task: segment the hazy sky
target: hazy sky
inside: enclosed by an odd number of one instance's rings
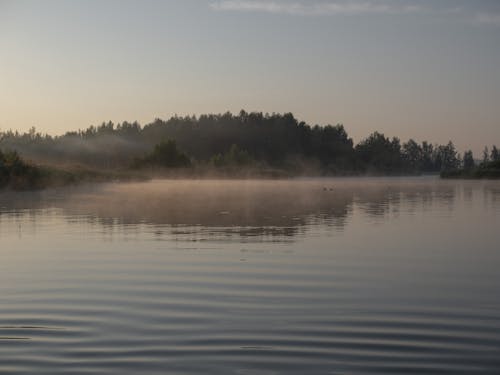
[[[478,153],[485,144],[500,143],[500,1],[437,0],[427,1],[356,0],[348,1],[322,0],[220,1],[214,0],[129,1],[125,0],[47,1],[0,0],[0,129],[27,129],[34,125],[41,131],[57,134],[110,120],[116,122],[137,120],[144,124],[157,117],[166,118],[176,113],[181,115],[233,111],[293,112],[298,118],[312,124],[343,123],[356,142],[376,129],[390,136],[442,142],[453,139],[461,151],[468,146]]]

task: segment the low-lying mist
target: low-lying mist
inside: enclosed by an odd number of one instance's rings
[[[253,180],[155,180],[148,182],[126,183],[110,183],[55,189],[37,192],[10,193],[6,192],[0,194],[0,219],[6,215],[30,214],[34,217],[44,210],[56,209],[71,217],[110,229],[131,225],[144,225],[159,228],[168,227],[183,231],[190,227],[200,227],[212,232],[249,236],[268,235],[293,236],[315,223],[321,223],[337,228],[347,225],[355,210],[362,210],[365,214],[374,218],[398,213],[403,201],[405,210],[422,210],[436,199],[443,204],[452,205],[457,194],[468,194],[467,184],[460,186],[455,183],[428,177],[409,178],[345,178],[323,179]],[[487,188],[495,202],[500,203],[500,192],[494,183]]]
[[[378,132],[374,132],[355,145],[342,124],[319,126],[313,126],[297,120],[291,113],[279,114],[248,113],[242,110],[237,116],[230,113],[180,117],[175,116],[166,121],[158,119],[144,126],[134,123],[125,122],[117,124],[110,122],[55,137],[38,133],[34,128],[23,134],[11,131],[0,131],[0,150],[13,150],[36,164],[47,164],[59,166],[82,165],[92,168],[107,169],[148,168],[152,166],[173,169],[180,167],[190,167],[192,173],[202,174],[209,170],[215,175],[226,174],[238,176],[238,171],[245,169],[256,175],[255,171],[274,170],[272,174],[302,176],[347,175],[381,175],[438,173],[445,170],[455,170],[461,166],[474,166],[475,161],[471,151],[465,152],[463,160],[451,141],[444,145],[432,144],[425,141],[420,143],[411,139],[404,143],[397,137],[390,138]],[[486,158],[493,160],[500,159],[497,147],[492,145],[491,154],[487,153]]]

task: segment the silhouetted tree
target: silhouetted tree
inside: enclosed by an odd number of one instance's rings
[[[411,138],[408,142],[404,143],[402,147],[403,159],[406,165],[406,167],[409,171],[414,172],[421,171],[423,167],[424,159],[423,148],[412,139]]]
[[[42,162],[77,163],[99,168],[113,168],[126,167],[152,150],[162,138],[172,140],[178,149],[182,149],[185,157],[201,162],[236,158],[225,154],[231,154],[232,145],[236,145],[238,153],[245,153],[245,158],[261,166],[293,169],[294,163],[317,166],[321,173],[337,173],[368,172],[388,174],[403,173],[438,172],[447,168],[456,168],[458,156],[453,145],[433,145],[425,141],[420,144],[411,139],[401,145],[399,138],[387,138],[383,134],[375,132],[355,146],[342,125],[311,126],[298,120],[290,113],[283,114],[242,111],[235,115],[229,113],[179,117],[174,116],[167,120],[156,119],[143,127],[136,122],[114,123],[110,121],[94,126],[55,137],[37,132],[34,127],[24,134],[14,131],[0,132],[3,150],[16,150],[25,158]]]
[[[499,151],[495,145],[492,146],[492,147],[490,159],[492,160],[490,161],[496,161],[500,160],[500,158]]]
[[[218,154],[213,156],[210,160],[213,165],[218,167],[229,166],[247,166],[255,162],[254,161],[247,151],[240,149],[237,145],[233,144],[230,148],[229,151],[224,154]]]
[[[380,133],[375,132],[358,144],[355,149],[357,155],[364,165],[366,170],[388,173],[399,172],[402,166],[402,158],[401,147],[399,139],[395,137],[391,140]]]
[[[443,145],[439,146],[436,150],[437,155],[436,156],[436,162],[439,167],[441,171],[446,171],[460,168],[460,161],[456,150],[454,144],[450,141],[447,145]]]
[[[424,141],[423,143],[422,141],[422,160],[421,162],[422,166],[422,170],[426,172],[435,172],[440,170],[436,168],[436,167],[434,155],[434,146],[428,142]]]
[[[154,150],[143,158],[138,160],[136,164],[139,166],[144,165],[154,165],[164,167],[174,168],[181,167],[187,167],[191,164],[189,159],[184,153],[180,152],[177,148],[176,142],[173,140],[167,140],[161,142],[154,147]]]
[[[469,150],[465,152],[463,158],[463,168],[467,170],[474,168],[475,164],[472,151],[470,150]]]
[[[489,158],[489,151],[487,146],[486,145],[483,151],[483,158],[482,162],[486,164],[487,163],[488,163],[490,159]]]
[[[18,153],[14,151],[4,152],[0,151],[0,187],[4,187],[8,185],[14,188],[23,189],[37,187],[40,177],[40,173],[39,169],[32,165],[27,163],[21,159]]]

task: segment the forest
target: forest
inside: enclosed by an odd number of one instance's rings
[[[470,171],[479,164],[470,151],[460,155],[452,142],[440,145],[424,141],[420,143],[412,139],[405,142],[396,137],[390,138],[379,132],[374,132],[355,145],[343,125],[313,126],[297,120],[292,113],[278,114],[249,113],[243,110],[237,115],[230,113],[180,117],[174,116],[167,120],[158,119],[143,126],[136,122],[125,122],[116,124],[110,122],[57,136],[38,133],[34,127],[25,133],[10,130],[0,132],[0,155],[19,155],[30,165],[44,165],[64,167],[73,166],[98,170],[137,170],[153,167],[171,169],[181,168],[195,170],[227,171],[247,169],[258,171],[275,170],[291,176],[298,175],[330,176],[339,175],[408,175],[434,173],[443,173],[444,177],[454,176],[462,169]],[[491,152],[486,147],[482,160],[482,164],[500,160],[498,148],[492,145]],[[6,182],[8,160],[0,159],[0,172]]]

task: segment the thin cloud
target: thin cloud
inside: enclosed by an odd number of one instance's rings
[[[500,26],[500,13],[478,13],[476,16],[474,21],[478,24],[483,25]]]
[[[433,0],[420,0],[418,5],[411,1],[395,0],[271,0],[267,1],[261,0],[218,0],[209,4],[214,11],[229,12],[247,12],[312,16],[352,16],[368,14],[375,15],[392,15],[418,13],[441,18],[451,18],[458,22],[462,22],[485,26],[500,27],[500,3],[494,2],[479,2],[475,3],[458,0],[452,0],[440,3]]]
[[[396,14],[417,12],[423,9],[417,5],[399,4],[392,2],[376,1],[323,1],[319,2],[309,1],[266,1],[244,0],[226,0],[224,1],[217,1],[210,4],[211,8],[218,11],[251,12],[259,12],[280,14],[303,15],[350,15],[373,14]]]

